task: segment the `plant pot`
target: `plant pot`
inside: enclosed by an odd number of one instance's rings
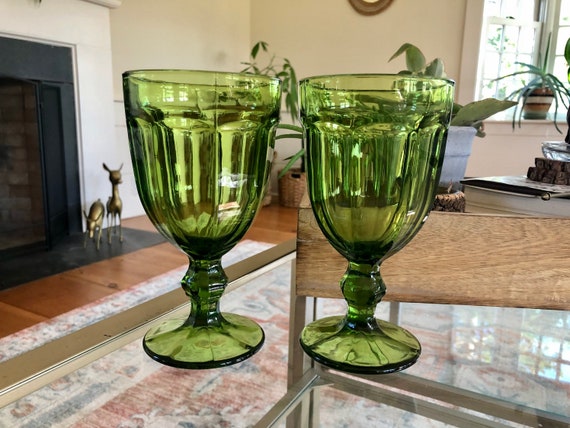
[[[524,99],[523,114],[523,119],[546,119],[549,110],[554,99],[553,92],[547,88],[539,88],[534,90]]]
[[[293,207],[298,208],[301,202],[302,198],[306,191],[306,172],[301,172],[301,168],[292,168],[283,175],[278,181],[278,188],[280,205],[287,207]]]
[[[464,177],[474,138],[477,132],[475,128],[468,126],[449,126],[447,141],[442,169],[438,187],[446,189],[459,190],[461,186],[460,182]]]

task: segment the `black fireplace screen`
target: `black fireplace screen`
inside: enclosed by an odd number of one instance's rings
[[[0,258],[4,259],[24,252],[50,248],[61,239],[69,234],[82,231],[81,213],[72,52],[71,48],[0,37]]]

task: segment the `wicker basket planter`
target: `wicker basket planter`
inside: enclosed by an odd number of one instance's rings
[[[301,171],[299,168],[292,168],[278,180],[278,189],[280,205],[287,207],[299,207],[302,198],[306,191],[306,173]]]
[[[458,192],[443,194],[437,194],[434,202],[433,211],[456,212],[465,212],[466,202],[464,193],[460,191],[456,191]]]

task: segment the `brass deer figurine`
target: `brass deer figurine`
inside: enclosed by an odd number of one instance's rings
[[[113,233],[116,233],[117,224],[119,231],[119,241],[123,243],[121,212],[122,214],[122,201],[119,195],[118,185],[122,182],[121,170],[123,165],[122,163],[118,170],[110,170],[104,162],[102,167],[109,172],[109,179],[112,185],[112,195],[108,200],[106,205],[107,211],[107,224],[108,226],[107,231],[108,243],[111,244],[111,229],[113,229]]]
[[[101,237],[103,226],[103,221],[105,213],[105,208],[103,204],[99,198],[97,201],[92,204],[89,210],[89,214],[83,211],[86,221],[86,227],[84,243],[84,248],[86,248],[88,238],[91,239],[95,237],[96,247],[98,251],[100,247]]]

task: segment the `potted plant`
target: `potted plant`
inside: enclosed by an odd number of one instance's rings
[[[282,80],[282,91],[284,95],[284,107],[291,117],[291,124],[280,123],[277,128],[282,131],[276,136],[276,140],[292,138],[299,139],[301,143],[301,149],[292,156],[287,158],[288,162],[278,174],[279,198],[281,206],[298,207],[306,188],[306,177],[305,173],[303,131],[302,127],[295,124],[298,117],[298,87],[295,69],[287,58],[281,58],[269,52],[269,44],[263,41],[255,43],[250,53],[250,61],[241,63],[247,66],[241,71],[278,77]],[[260,52],[266,53],[268,58],[267,63],[262,66],[257,63]],[[299,160],[301,167],[294,167]]]
[[[474,101],[463,106],[455,103],[450,125],[439,187],[454,191],[460,189],[460,180],[464,178],[465,172],[473,141],[475,136],[484,137],[483,121],[493,115],[516,105],[514,101],[500,100],[489,98],[478,101]],[[424,55],[418,47],[409,43],[405,43],[391,56],[390,61],[404,54],[407,68],[399,73],[404,74],[409,74],[441,78],[446,78],[444,63],[439,57],[428,63]]]
[[[514,63],[520,66],[520,70],[500,77],[493,81],[498,81],[520,77],[531,76],[528,82],[523,78],[521,86],[510,93],[506,98],[516,101],[516,105],[513,113],[513,129],[517,120],[520,128],[522,118],[529,119],[545,119],[553,101],[555,106],[554,111],[553,123],[558,132],[563,133],[558,126],[557,118],[558,110],[561,104],[567,109],[570,107],[570,92],[566,86],[554,75],[548,71],[548,61],[551,38],[549,34],[545,55],[541,63],[539,55],[539,66],[521,62]]]

